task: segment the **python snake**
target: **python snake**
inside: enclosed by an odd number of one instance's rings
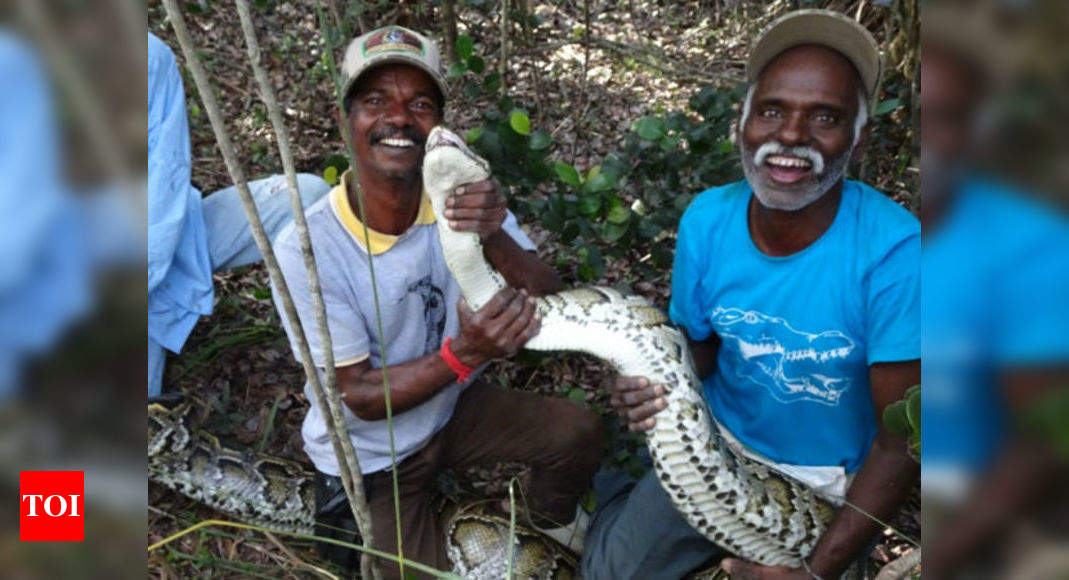
[[[726,443],[702,395],[701,382],[694,371],[685,337],[669,322],[663,313],[641,296],[625,296],[610,288],[590,286],[572,289],[538,299],[537,308],[542,317],[540,333],[524,346],[529,349],[544,351],[580,351],[606,360],[622,375],[644,376],[665,387],[667,407],[658,414],[656,424],[647,434],[649,448],[659,480],[684,518],[707,538],[736,555],[766,565],[798,566],[814,545],[834,514],[834,506],[803,484],[740,453]],[[468,148],[460,138],[443,127],[436,127],[428,137],[423,165],[424,186],[438,217],[443,215],[447,198],[457,186],[487,179],[490,174],[488,163]],[[507,283],[486,261],[477,234],[452,231],[447,220],[438,219],[437,226],[445,260],[471,308],[478,309]]]
[[[725,443],[707,409],[684,337],[656,307],[640,296],[625,296],[609,288],[590,286],[568,290],[537,299],[543,330],[525,348],[547,351],[568,350],[583,352],[608,360],[620,374],[645,376],[666,388],[667,405],[647,437],[656,472],[678,510],[690,524],[714,542],[739,556],[767,565],[796,565],[811,549],[832,516],[834,507],[802,484],[738,453]],[[148,460],[151,479],[225,513],[271,530],[312,534],[315,522],[315,475],[300,463],[229,447],[199,427],[192,417],[201,406],[193,398],[162,397],[148,403]],[[455,508],[444,520],[447,549],[456,571],[467,578],[498,578],[504,576],[509,520],[475,504]],[[439,126],[429,135],[423,169],[424,184],[437,216],[442,216],[446,197],[459,185],[489,178],[489,165],[449,131]],[[439,219],[437,225],[445,259],[469,304],[476,310],[507,284],[485,260],[476,234],[451,231],[447,220]],[[569,578],[578,576],[575,558],[559,544],[524,526],[517,526],[514,569],[517,576],[531,578]]]
[[[315,523],[315,474],[300,463],[246,450],[239,450],[228,446],[200,427],[198,416],[209,408],[193,395],[167,395],[150,400],[148,407],[148,457],[149,473],[152,480],[215,509],[268,530],[313,535]],[[443,525],[448,551],[456,572],[467,578],[501,578],[505,576],[510,520],[489,508],[491,501],[466,502],[445,510]],[[578,562],[568,550],[553,540],[520,523],[515,526],[513,571],[517,577],[563,580],[578,577]]]

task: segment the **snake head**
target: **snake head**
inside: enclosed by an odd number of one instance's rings
[[[467,148],[463,140],[457,135],[443,126],[440,125],[433,128],[428,136],[426,141],[425,150],[429,152],[434,148],[442,146],[450,146],[465,149]]]
[[[426,141],[426,150],[423,163],[423,173],[424,187],[434,205],[436,214],[444,210],[445,198],[459,185],[486,180],[490,174],[489,163],[469,148],[462,138],[442,126],[436,126],[429,134]]]
[[[457,149],[466,157],[477,164],[477,165],[488,173],[490,169],[488,162],[482,158],[470,148],[460,136],[441,125],[433,128],[427,138],[424,152],[429,153],[438,148],[443,147],[449,147]]]

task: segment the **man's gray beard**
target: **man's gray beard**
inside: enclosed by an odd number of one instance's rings
[[[767,208],[785,211],[797,211],[820,199],[840,179],[844,176],[853,150],[853,146],[838,157],[831,158],[814,184],[801,190],[785,191],[777,188],[776,184],[764,178],[754,160],[754,154],[740,138],[740,150],[744,174],[759,202]]]

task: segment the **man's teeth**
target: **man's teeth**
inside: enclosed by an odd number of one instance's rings
[[[397,147],[411,147],[416,145],[413,141],[406,139],[387,138],[382,140],[381,138],[380,143],[388,146]]]
[[[769,156],[765,162],[769,164],[784,167],[811,168],[811,162],[805,159],[795,157],[781,156]]]

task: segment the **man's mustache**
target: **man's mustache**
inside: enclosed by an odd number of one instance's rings
[[[411,140],[418,147],[423,147],[426,138],[417,130],[411,127],[388,127],[377,131],[374,131],[369,134],[369,142],[373,145],[385,139],[396,138],[405,138]]]
[[[773,140],[761,144],[753,155],[755,165],[759,166],[763,164],[769,155],[787,155],[808,160],[811,163],[814,174],[819,175],[823,173],[825,166],[825,161],[823,155],[818,151],[810,147],[800,146],[789,147],[782,144],[777,141]]]

